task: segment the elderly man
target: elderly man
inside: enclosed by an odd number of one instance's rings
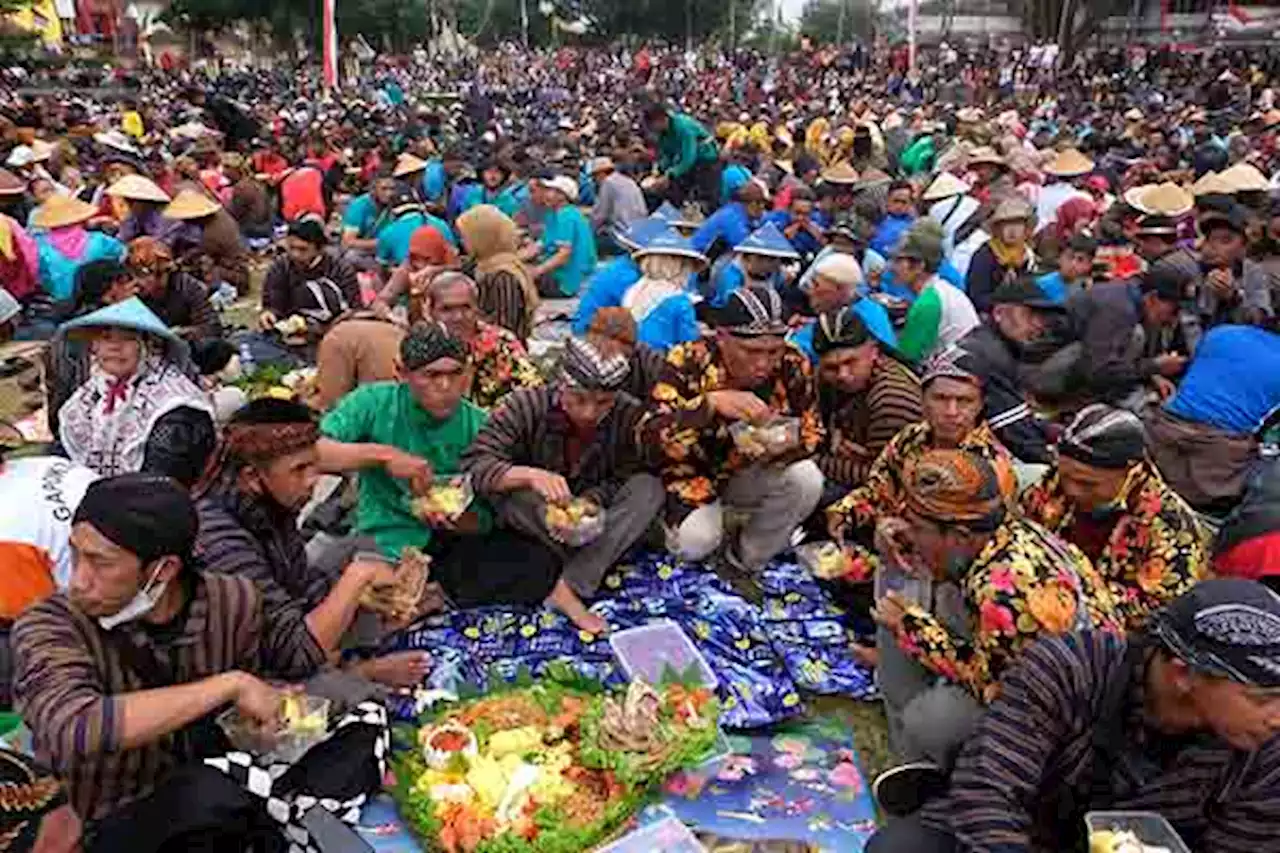
[[[492,409],[515,389],[541,386],[542,378],[520,341],[507,329],[480,319],[478,290],[474,281],[462,273],[446,272],[436,277],[427,287],[427,314],[467,347],[470,356],[471,384],[468,394],[470,401],[485,409]]]
[[[299,610],[316,643],[330,655],[337,655],[341,641],[357,619],[361,596],[372,586],[394,584],[394,574],[388,562],[358,558],[337,566],[332,574],[309,565],[304,542],[298,530],[298,513],[311,498],[319,473],[316,446],[320,434],[310,410],[295,402],[265,398],[253,401],[234,414],[224,430],[215,462],[194,489],[199,517],[197,551],[202,571],[247,577],[261,587],[268,610]],[[363,676],[393,686],[411,687],[421,683],[429,665],[429,656],[419,651],[366,661],[356,668]]]
[[[437,476],[451,477],[461,472],[461,454],[475,439],[486,421],[486,412],[463,397],[470,384],[471,360],[465,344],[434,323],[418,323],[401,343],[401,381],[369,383],[349,394],[321,421],[320,464],[324,470],[360,472],[356,534],[371,538],[382,555],[397,560],[406,547],[418,548],[432,555],[431,575],[459,607],[493,604],[535,605],[546,600],[587,631],[601,627],[559,575],[559,559],[541,544],[514,533],[493,531],[490,509],[478,501],[455,518],[415,511],[415,499],[430,491]]]
[[[1280,597],[1253,581],[1222,579],[1202,582],[1156,615],[1148,632],[1127,638],[1098,632],[1047,639],[1027,649],[1001,682],[999,696],[966,743],[945,793],[910,819],[891,822],[868,843],[867,853],[958,853],[977,850],[1085,850],[1083,815],[1091,809],[1153,811],[1167,818],[1190,850],[1254,853],[1274,848],[1280,807],[1275,781],[1280,763]],[[910,791],[877,791],[904,794],[895,804],[910,807]]]
[[[717,550],[725,537],[725,515],[742,512],[747,519],[735,542],[728,543],[724,551],[729,570],[754,573],[789,545],[792,532],[814,509],[821,498],[823,477],[812,457],[822,441],[822,428],[808,359],[784,341],[781,298],[772,288],[747,285],[736,290],[716,315],[714,337],[675,346],[667,355],[667,369],[652,391],[654,409],[641,427],[643,442],[661,450],[667,499],[668,550],[684,559],[704,559]],[[764,426],[781,418],[792,418],[794,429],[787,441],[772,445],[736,444],[729,426]]]
[[[965,335],[958,344],[968,355],[967,361],[984,379],[985,389],[986,419],[1002,443],[1021,461],[1029,463],[1045,463],[1050,462],[1048,424],[1036,417],[1029,407],[1020,377],[1020,358],[1026,347],[1044,336],[1052,318],[1063,310],[1046,295],[1028,275],[997,288],[990,298],[991,312],[986,321]]]
[[[1143,630],[1151,614],[1191,588],[1206,573],[1207,562],[1202,531],[1193,512],[1146,458],[1143,423],[1132,413],[1099,403],[1084,408],[1057,440],[1057,459],[1042,482],[1024,492],[1021,501],[1025,516],[1079,548],[1089,558],[1114,595],[1126,630]]]
[[[615,236],[633,223],[646,217],[648,212],[643,193],[636,181],[629,176],[617,171],[612,158],[600,156],[591,162],[589,170],[597,185],[595,202],[590,215],[592,228],[600,244],[604,247],[616,249]]]
[[[889,441],[904,428],[921,420],[921,383],[914,373],[874,336],[854,306],[820,314],[814,324],[813,345],[818,357],[818,396],[826,433],[825,450],[816,458],[825,478],[829,505],[863,483],[871,467]]]
[[[645,533],[663,505],[664,493],[660,479],[643,471],[645,453],[635,434],[645,408],[640,402],[619,390],[632,370],[629,358],[620,352],[607,356],[587,339],[569,338],[555,386],[515,391],[485,426],[463,457],[463,469],[471,474],[478,493],[493,502],[503,522],[538,539],[564,556],[564,581],[583,598],[593,598],[606,571]],[[549,505],[566,503],[575,498],[585,499],[604,510],[605,526],[599,537],[579,547],[566,546],[547,528],[546,511]]]
[[[812,274],[802,278],[800,286],[805,293],[809,307],[814,316],[835,312],[850,305],[879,343],[890,349],[896,348],[897,338],[892,322],[884,306],[873,300],[862,297],[857,290],[864,284],[862,271],[853,253],[835,252],[826,255],[812,265]],[[814,349],[815,324],[810,320],[788,334],[788,341],[802,349],[816,364],[817,355]]]
[[[929,451],[907,465],[904,475],[904,526],[889,547],[895,562],[938,583],[955,583],[960,591],[959,600],[935,613],[926,604],[910,601],[893,592],[878,600],[872,617],[890,632],[900,651],[940,679],[934,686],[925,686],[901,708],[902,740],[900,751],[907,759],[927,759],[945,768],[981,716],[982,706],[998,693],[996,682],[1027,646],[1040,638],[1088,628],[1118,630],[1114,599],[1081,552],[1007,508],[1006,489],[995,469],[980,455],[959,449]]]
[[[327,240],[322,223],[318,219],[304,218],[290,224],[285,243],[286,256],[275,261],[269,269],[263,284],[262,309],[258,321],[260,330],[269,331],[279,322],[296,315],[306,320],[308,338],[316,341],[341,314],[362,304],[354,268],[326,249]]]
[[[194,839],[218,849],[243,850],[253,837],[270,838],[275,832],[260,799],[238,788],[230,777],[201,762],[218,744],[212,716],[231,704],[246,718],[274,726],[283,696],[259,675],[293,680],[310,675],[326,658],[301,620],[265,607],[261,593],[249,579],[199,573],[191,561],[197,526],[196,512],[186,492],[172,480],[147,474],[128,474],[92,483],[73,515],[74,570],[69,588],[29,608],[13,626],[16,706],[32,731],[38,754],[66,782],[72,807],[85,823],[94,850],[187,849]]]

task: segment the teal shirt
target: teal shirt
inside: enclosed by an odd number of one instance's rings
[[[342,221],[344,229],[355,230],[359,239],[372,239],[376,234],[376,229],[380,212],[378,207],[371,194],[367,193],[357,197],[350,202],[344,213]]]
[[[542,261],[550,258],[560,246],[568,244],[571,248],[569,260],[551,274],[561,294],[568,297],[576,295],[584,281],[594,272],[597,262],[597,253],[594,236],[590,225],[579,209],[572,205],[566,205],[559,210],[548,210],[544,223]]]
[[[410,213],[402,216],[386,225],[377,233],[376,258],[386,265],[397,266],[405,262],[409,253],[409,245],[413,232],[423,225],[429,225],[437,229],[451,245],[457,246],[457,240],[452,230],[445,221],[433,215],[425,213]]]
[[[344,397],[321,421],[320,430],[325,437],[344,443],[371,443],[391,446],[427,460],[437,476],[459,473],[459,457],[483,427],[487,417],[485,411],[464,399],[449,419],[440,422],[420,407],[406,384],[398,382],[379,382],[360,386]],[[433,532],[411,512],[411,496],[407,482],[391,477],[380,465],[360,470],[358,483],[357,530],[361,535],[372,536],[383,554],[396,559],[405,547],[428,548]],[[471,507],[479,513],[482,531],[490,527],[491,517],[487,508],[477,503]]]
[[[659,169],[673,179],[681,178],[701,163],[711,163],[718,160],[719,154],[714,136],[700,123],[684,113],[670,113],[668,126],[658,139]]]

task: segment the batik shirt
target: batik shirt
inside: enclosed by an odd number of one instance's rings
[[[726,368],[714,340],[699,340],[674,346],[667,354],[665,369],[651,392],[655,410],[641,426],[642,442],[661,448],[664,483],[666,487],[668,522],[676,525],[692,510],[715,501],[721,486],[734,474],[754,465],[752,460],[737,450],[728,429],[731,423],[717,416],[705,396],[714,391],[729,390]],[[823,432],[809,361],[800,350],[788,344],[774,379],[754,391],[779,416],[800,419],[800,445],[795,452],[798,457],[811,456],[821,444]]]
[[[476,334],[469,347],[475,373],[469,397],[473,403],[485,409],[493,409],[512,391],[518,388],[537,387],[543,384],[542,377],[523,346],[513,333],[500,326],[480,321]]]
[[[1119,615],[1127,632],[1145,628],[1149,615],[1190,589],[1205,574],[1206,560],[1205,546],[1200,527],[1193,513],[1180,496],[1169,487],[1152,467],[1145,463],[1141,473],[1130,489],[1125,503],[1127,508],[1116,521],[1101,552],[1092,562],[1116,601]],[[1075,519],[1074,508],[1063,492],[1058,474],[1055,469],[1043,482],[1027,490],[1021,498],[1025,516],[1057,534],[1068,538]]]
[[[873,533],[879,518],[901,516],[905,502],[904,473],[907,464],[933,448],[933,431],[928,422],[922,421],[904,427],[885,446],[872,465],[863,483],[828,508],[828,518],[841,517],[849,534],[861,534],[868,537]],[[1010,474],[1000,480],[1012,482],[1012,461],[1008,452],[984,421],[960,442],[959,449],[976,453],[998,468],[1005,468]]]
[[[968,689],[980,701],[990,701],[995,695],[996,682],[1024,648],[1043,638],[1091,628],[1119,632],[1116,605],[1107,587],[1083,553],[1036,524],[1010,514],[966,570],[959,583],[970,621],[968,632],[954,631],[917,604],[909,603],[897,641],[904,652],[931,671]]]

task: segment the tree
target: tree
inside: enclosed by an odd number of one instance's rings
[[[800,33],[816,43],[846,44],[853,38],[869,40],[873,37],[876,17],[874,8],[868,0],[808,0],[802,11],[800,23]]]
[[[1020,17],[1026,32],[1035,40],[1056,42],[1064,59],[1069,60],[1077,49],[1096,34],[1102,22],[1108,17],[1119,14],[1127,14],[1131,0],[1010,0],[1010,13]]]

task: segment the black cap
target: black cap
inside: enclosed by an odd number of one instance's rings
[[[1091,255],[1097,254],[1098,246],[1098,240],[1087,234],[1075,234],[1068,241],[1065,248],[1081,253]]]
[[[1207,236],[1211,231],[1223,228],[1229,229],[1237,234],[1244,235],[1246,231],[1248,220],[1248,213],[1240,204],[1234,204],[1225,208],[1215,208],[1205,212],[1200,218],[1198,224],[1201,233]]]
[[[1143,294],[1153,294],[1164,301],[1182,304],[1191,300],[1194,288],[1191,279],[1183,272],[1169,265],[1157,265],[1147,270],[1140,279],[1140,289]]]
[[[1154,214],[1149,214],[1139,218],[1137,222],[1139,236],[1176,236],[1177,230],[1177,220],[1171,217]]]
[[[1039,310],[1056,311],[1063,310],[1063,306],[1051,300],[1032,278],[1028,276],[1021,276],[1011,281],[1007,282],[996,288],[991,297],[991,303],[995,305],[1000,304],[1023,305]]]

